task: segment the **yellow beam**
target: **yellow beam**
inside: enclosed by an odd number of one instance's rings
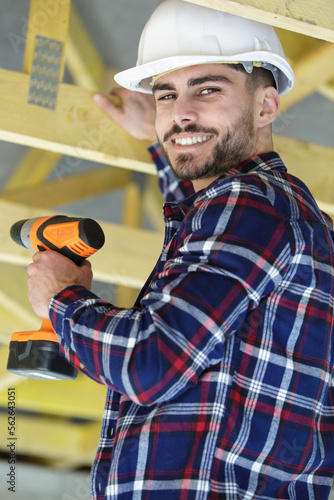
[[[154,173],[154,168],[145,147],[145,143],[131,138],[125,131],[100,110],[92,100],[92,92],[72,85],[64,84],[59,84],[57,109],[53,111],[40,107],[27,104],[26,100],[29,86],[29,76],[5,70],[0,70],[0,140],[12,142],[57,152],[72,157],[76,157],[97,162],[150,173]]]
[[[18,395],[20,411],[48,414],[60,417],[100,420],[102,417],[106,393],[106,386],[97,383],[92,380],[83,374],[79,372],[76,381],[53,381],[33,379],[17,376],[18,380],[21,384]],[[11,373],[6,371],[8,355],[8,346],[3,346],[0,350],[0,358],[2,362],[1,369],[0,385],[0,407],[5,407],[7,400],[7,391],[8,385],[1,384],[1,382],[6,375]],[[18,382],[14,381],[12,385],[16,386]]]
[[[70,5],[70,0],[55,0],[52,2],[46,2],[39,0],[30,0],[30,5],[23,66],[24,73],[31,75],[32,69],[36,36],[41,36],[59,41],[63,43],[63,50],[58,78],[58,82],[62,80],[65,66],[65,49],[69,23]],[[31,149],[27,152],[22,160],[17,166],[3,188],[3,190],[9,190],[18,188],[26,185],[30,186],[42,181],[47,177],[54,166],[60,158],[60,154]]]
[[[140,190],[137,184],[131,182],[126,186],[124,194],[122,216],[121,223],[129,227],[140,227],[141,225],[142,212],[141,207],[142,203]]]
[[[4,191],[9,191],[21,188],[23,186],[33,186],[44,181],[56,165],[60,158],[60,154],[39,149],[29,149],[25,154],[2,189]]]
[[[27,329],[37,327],[40,322],[34,313],[27,297],[27,280],[28,276],[25,268],[15,265],[5,264],[0,261],[0,274],[1,278],[0,293],[0,300],[2,307],[4,307],[11,313],[16,315],[17,320],[25,323]]]
[[[0,307],[0,345],[8,345],[9,338],[13,332],[27,330],[27,325],[25,321],[19,319],[15,314],[10,312],[9,310],[1,306]]]
[[[329,204],[334,204],[334,193],[333,189],[334,181],[334,172],[333,168],[334,160],[334,149],[328,148],[311,143],[307,143],[280,136],[275,136],[274,140],[274,144],[282,157],[290,173],[300,178],[309,188],[315,198],[319,201]],[[317,166],[315,171],[315,165]]]
[[[6,346],[0,347],[0,395],[1,393],[0,400],[1,400],[0,405],[1,406],[6,408],[8,400],[8,394],[7,392],[9,387],[16,387],[20,384],[26,380],[25,378],[7,371],[7,365],[9,350],[9,343],[7,342]],[[3,429],[8,427],[4,426]]]
[[[0,140],[8,141],[26,145],[33,145],[68,155],[107,164],[140,171],[155,175],[155,168],[146,149],[147,143],[133,139],[98,108],[91,99],[91,92],[71,85],[60,84],[59,95],[59,105],[56,111],[51,111],[26,104],[25,99],[28,81],[25,75],[0,69]],[[275,136],[275,143],[278,152],[284,151],[286,161],[294,168],[299,169],[302,179],[304,166],[300,159],[305,160],[305,149],[319,156],[313,158],[316,164],[324,165],[324,169],[332,170],[334,150],[315,145],[313,147],[304,142]],[[76,162],[75,157],[67,167],[71,168]],[[312,164],[312,158],[308,157],[308,162]],[[329,201],[321,197],[322,201]],[[289,148],[285,147],[289,143]]]
[[[124,226],[138,228],[141,226],[142,216],[142,203],[140,189],[135,183],[131,182],[126,187],[124,191],[123,205],[121,222]],[[115,304],[120,307],[132,307],[139,292],[135,289],[123,286],[119,286],[116,293]]]
[[[69,461],[73,466],[86,465],[91,465],[95,455],[100,433],[101,423],[99,422],[80,423],[52,417],[22,415],[16,414],[16,434],[17,440],[10,440],[14,443],[16,453],[45,459],[51,464],[60,467],[67,467]],[[0,424],[2,429],[7,429],[8,425],[8,414],[0,412]],[[0,445],[0,449],[9,455],[8,440],[1,440]]]
[[[65,47],[68,31],[71,2],[70,0],[55,0],[51,2],[46,2],[42,0],[30,0],[30,6],[26,40],[23,71],[29,75],[32,70],[32,66],[35,43],[36,36],[41,36],[55,40],[64,43]],[[60,67],[59,82],[61,79],[64,71],[65,63],[65,49],[62,55],[62,59]]]
[[[281,111],[283,111],[300,101],[318,89],[319,86],[328,83],[334,76],[334,44],[327,42],[318,47],[314,50],[306,55],[295,63],[293,67],[295,74],[295,86],[291,91],[282,97],[281,104]]]
[[[291,0],[287,3],[280,0],[187,0],[189,2],[220,10],[268,24],[314,37],[329,41],[334,42],[334,3],[330,0],[314,0],[305,2],[305,0]]]
[[[71,10],[69,30],[67,41],[66,54],[66,64],[75,85],[92,90],[101,90],[103,82],[105,68],[101,57],[90,37],[76,9],[72,3]]]
[[[18,203],[45,208],[50,208],[66,204],[73,203],[84,198],[91,197],[126,186],[130,177],[130,171],[117,168],[105,167],[76,175],[65,176],[71,169],[66,169],[66,157],[64,163],[59,165],[56,169],[57,180],[51,181],[47,183],[19,189],[13,190],[0,194],[1,199]]]
[[[317,89],[319,93],[320,93],[325,97],[330,100],[334,102],[334,82],[329,83],[331,84],[321,86]]]
[[[325,42],[321,40],[305,35],[291,31],[280,28],[276,28],[276,31],[282,44],[285,55],[290,63],[293,64],[299,60],[303,59],[306,53],[310,53],[320,46],[322,46]]]
[[[164,222],[162,213],[163,197],[160,190],[158,186],[157,179],[152,176],[148,176],[146,180],[145,188],[143,198],[143,209],[145,213],[149,219],[154,229],[158,231],[164,231]]]

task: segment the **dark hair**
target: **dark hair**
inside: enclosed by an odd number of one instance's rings
[[[241,63],[237,64],[228,64],[228,66],[238,71],[244,72],[246,75],[246,89],[250,94],[255,92],[259,87],[264,86],[262,87],[272,86],[276,89],[276,84],[272,72],[264,68],[254,66],[252,72],[250,73],[247,72],[244,67]]]

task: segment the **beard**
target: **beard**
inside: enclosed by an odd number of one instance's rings
[[[174,134],[185,133],[200,133],[213,135],[219,137],[218,129],[201,127],[195,124],[191,124],[182,129],[175,124],[170,131],[165,134],[163,141],[159,140],[162,151],[170,165],[174,173],[179,179],[192,181],[202,179],[217,178],[225,174],[232,168],[237,166],[243,161],[247,159],[253,155],[255,142],[255,134],[252,109],[250,105],[240,118],[233,124],[227,128],[224,135],[220,138],[209,157],[203,162],[199,164],[195,154],[189,153],[181,153],[172,162],[166,149],[163,144]]]

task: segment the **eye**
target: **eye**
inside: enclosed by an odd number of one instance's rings
[[[170,94],[161,95],[156,97],[156,100],[159,101],[165,101],[170,100],[175,98],[175,94],[174,94],[168,93]]]
[[[211,88],[206,88],[201,91],[200,94],[202,95],[206,95],[215,93],[220,91],[221,90],[217,88],[213,88],[209,87]]]

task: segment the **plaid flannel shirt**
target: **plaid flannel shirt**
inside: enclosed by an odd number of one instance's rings
[[[320,212],[308,190],[300,181],[289,175],[277,153],[270,153],[246,161],[202,191],[181,201],[165,203],[166,238],[161,256],[132,309],[121,309],[105,302],[83,287],[71,286],[59,292],[50,303],[50,316],[65,356],[94,379],[108,386],[100,443],[92,470],[92,499],[148,499],[152,500],[193,499],[263,499],[324,500],[328,498],[334,470],[333,321],[334,284],[333,235],[331,223]],[[170,199],[172,194],[168,187],[172,182],[180,200],[189,189],[176,182],[156,147],[150,150],[159,170],[160,184]]]

